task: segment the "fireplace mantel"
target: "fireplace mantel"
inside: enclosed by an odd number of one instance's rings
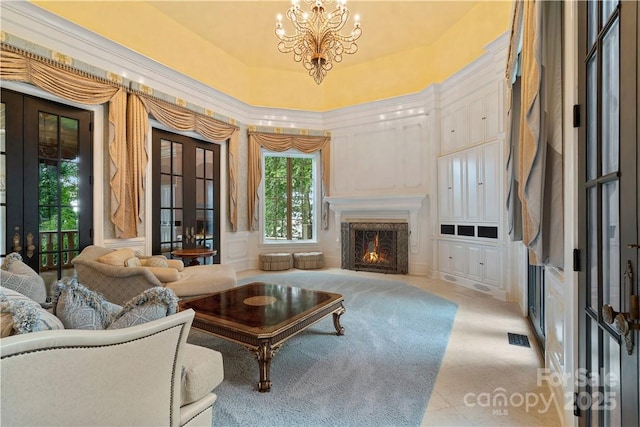
[[[365,214],[368,219],[400,219],[399,214],[408,220],[410,244],[412,252],[417,252],[419,236],[418,227],[418,213],[421,208],[427,195],[386,195],[384,196],[330,196],[323,199],[329,203],[331,209],[334,213],[336,226],[339,230],[343,217],[347,215],[351,216],[360,215],[361,219]],[[338,241],[341,235],[338,231]]]

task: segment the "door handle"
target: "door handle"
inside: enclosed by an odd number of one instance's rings
[[[602,316],[604,321],[610,324],[613,323],[618,333],[623,337],[626,344],[628,355],[632,355],[634,344],[632,330],[640,330],[640,317],[639,296],[633,294],[633,273],[631,261],[627,260],[624,276],[628,280],[629,286],[629,312],[616,312],[611,305],[607,304],[603,305],[602,310]]]
[[[640,244],[628,244],[627,247],[631,249],[638,249],[640,248]]]
[[[33,242],[34,237],[32,233],[28,233],[27,238],[27,252],[26,254],[28,258],[32,258],[33,254],[34,254],[35,246]]]
[[[18,253],[21,252],[22,248],[20,244],[20,236],[19,232],[20,228],[18,227],[13,228],[16,232],[13,237],[13,251]]]

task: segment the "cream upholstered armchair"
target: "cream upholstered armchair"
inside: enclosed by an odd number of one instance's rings
[[[186,343],[194,312],[187,310],[157,320],[123,329],[107,330],[49,330],[9,336],[1,339],[1,399],[0,424],[7,426],[30,425],[48,426],[95,425],[177,426],[212,425],[212,408],[217,396],[210,391],[223,381],[222,358],[219,352]],[[203,363],[215,366],[215,372],[202,368]]]
[[[181,260],[166,260],[161,257],[143,258],[135,257],[132,249],[121,249],[115,250],[94,245],[90,245],[83,249],[81,253],[72,260],[79,282],[85,286],[101,294],[109,301],[116,304],[121,304],[151,287],[156,286],[162,286],[173,290],[179,298],[191,297],[216,292],[236,286],[237,282],[235,270],[231,267],[223,264],[203,265],[184,267]],[[149,260],[153,260],[163,264],[151,264]]]

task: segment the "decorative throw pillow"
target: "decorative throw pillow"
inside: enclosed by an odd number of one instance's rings
[[[0,290],[0,311],[2,314],[2,331],[3,337],[8,328],[9,319],[5,314],[11,314],[11,334],[16,333],[20,334],[39,331],[64,329],[63,323],[50,312],[42,308],[39,304],[18,292],[8,288]]]
[[[105,329],[108,324],[113,320],[113,312],[112,304],[107,302],[102,295],[83,286],[74,278],[64,278],[58,282],[53,298],[53,312],[62,322],[67,329],[76,329],[99,330]]]
[[[150,321],[159,319],[177,312],[178,299],[174,292],[168,288],[154,287],[147,290],[132,299],[125,304],[120,312],[116,315],[114,320],[108,325],[107,329],[119,329],[139,325]]]
[[[164,268],[168,267],[168,263],[166,258],[162,257],[161,257],[156,256],[144,259],[143,265],[149,267],[164,267]]]
[[[135,257],[132,257],[127,260],[125,265],[128,267],[138,267],[142,266],[141,260],[137,257],[133,256]]]
[[[38,303],[42,304],[46,302],[47,294],[46,287],[43,279],[36,272],[23,262],[20,254],[15,252],[8,255],[2,265],[2,271],[0,271],[0,286],[17,291]]]
[[[125,266],[127,261],[131,258],[135,256],[134,251],[129,248],[121,248],[113,251],[98,258],[97,261],[106,264],[116,266]]]
[[[143,267],[151,271],[158,280],[162,283],[169,283],[177,281],[180,279],[180,274],[177,270],[173,268],[153,267],[149,267]]]

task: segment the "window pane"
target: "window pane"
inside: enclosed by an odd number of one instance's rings
[[[172,156],[171,145],[172,145],[171,141],[166,140],[161,138],[160,142],[161,146],[160,151],[160,169],[161,173],[166,174],[171,174],[171,162]]]
[[[587,180],[595,179],[598,173],[597,158],[597,82],[597,55],[594,55],[589,61],[587,68]]]
[[[602,51],[602,154],[602,161],[603,175],[613,172],[618,170],[619,154],[619,55],[619,30],[618,19],[609,29],[603,40]]]
[[[58,159],[58,116],[49,113],[39,112],[39,157]]]
[[[41,159],[39,163],[40,167],[39,176],[39,205],[56,205],[58,198],[58,184],[59,186],[58,174],[57,161]]]
[[[620,344],[608,334],[603,334],[606,338],[604,345],[604,360],[607,362],[604,368],[604,377],[600,384],[603,388],[602,392],[605,400],[601,403],[604,410],[604,416],[605,420],[604,425],[611,426],[618,426],[622,425],[621,420],[621,411],[620,398],[621,394],[620,381],[621,377],[620,366]]]
[[[613,181],[602,186],[602,195],[603,199],[602,204],[602,255],[603,297],[604,299],[603,304],[609,304],[617,311],[619,311],[620,305],[620,251],[619,202],[618,181]]]
[[[208,179],[213,179],[213,151],[209,150],[206,151],[205,173],[205,177]]]
[[[615,9],[619,1],[615,0],[603,0],[602,4],[603,14],[603,21],[607,21],[611,14]]]
[[[588,49],[595,43],[598,31],[598,3],[594,1],[588,3],[588,38],[589,46],[586,48]]]
[[[175,175],[182,175],[183,153],[183,148],[181,143],[177,143],[173,142],[172,145],[172,150],[173,152],[171,157],[172,163],[172,173]]]
[[[173,176],[174,183],[173,187],[174,199],[174,207],[179,208],[183,208],[183,178],[178,176]]]
[[[589,225],[588,232],[588,277],[589,287],[591,291],[588,296],[589,300],[589,306],[597,312],[599,307],[598,298],[598,222],[597,199],[597,187],[590,187],[587,195],[588,221]]]
[[[196,170],[195,168],[196,177],[201,178],[205,177],[204,169],[205,171],[205,150],[201,148],[196,148]]]
[[[61,158],[65,160],[72,160],[77,161],[78,154],[79,136],[78,132],[79,124],[79,120],[64,117],[60,117],[60,125],[61,131],[60,140]]]

